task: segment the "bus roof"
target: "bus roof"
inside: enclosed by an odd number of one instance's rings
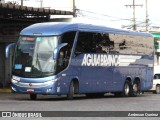
[[[68,31],[80,31],[97,32],[107,33],[118,34],[132,35],[137,36],[146,36],[150,37],[153,36],[149,33],[136,32],[128,31],[120,29],[110,28],[110,27],[94,25],[90,24],[77,23],[63,22],[47,22],[43,23],[39,23],[31,25],[27,27],[20,32],[20,35],[27,35],[31,36],[35,35],[44,36],[59,35],[64,33]]]

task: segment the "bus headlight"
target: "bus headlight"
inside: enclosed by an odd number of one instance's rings
[[[11,82],[15,84],[19,82],[18,81],[14,79],[12,79]]]
[[[20,77],[14,76],[11,78],[18,81],[20,81]]]
[[[11,82],[15,84],[19,82],[20,80],[20,78],[16,76],[13,76]]]

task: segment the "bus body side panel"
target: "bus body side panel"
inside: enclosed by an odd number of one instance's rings
[[[102,92],[106,92],[112,89],[113,88],[112,85],[114,80],[113,79],[113,69],[110,67],[93,67],[85,66],[87,67],[82,67],[81,79],[80,77],[82,84],[82,92],[91,93]]]
[[[123,89],[126,79],[130,80],[131,84],[133,84],[134,80],[140,79],[141,89],[141,90],[145,90],[150,88],[152,87],[153,69],[153,44],[152,37],[137,36],[133,36],[120,34],[110,34],[110,43],[114,43],[114,49],[110,50],[111,53],[83,53],[73,59],[77,59],[79,62],[74,66],[81,67],[81,72],[79,77],[79,83],[80,81],[79,88],[81,93],[86,93],[107,92],[121,92]],[[103,60],[106,59],[107,57],[107,60]]]
[[[99,63],[97,63],[93,62],[91,59],[85,58],[86,55],[90,55],[94,56],[96,54],[80,54],[82,55],[78,56],[72,60],[71,66],[72,64],[73,68],[73,74],[74,76],[78,76],[79,82],[79,89],[80,93],[94,93],[101,92],[105,93],[106,92],[121,91],[123,90],[123,86],[125,81],[124,78],[125,76],[121,74],[119,67],[113,66],[107,66],[107,63],[106,66],[101,66],[95,65]],[[97,56],[108,56],[108,54],[97,54]],[[79,62],[74,63],[74,60]],[[100,60],[99,62],[100,65]],[[126,72],[125,74],[127,74]],[[85,59],[87,60],[84,60]]]
[[[68,68],[58,74],[59,79],[60,78],[57,82],[56,91],[57,93],[55,94],[61,94],[59,95],[63,94],[67,94],[68,93],[71,81],[76,77],[74,76],[73,75],[73,69],[70,65],[69,67],[66,67]]]

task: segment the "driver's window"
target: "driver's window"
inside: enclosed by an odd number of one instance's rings
[[[73,32],[68,32],[63,34],[62,37],[62,43],[68,43],[67,46],[63,47],[59,52],[58,59],[57,68],[58,70],[57,71],[59,72],[63,70],[67,67],[69,62],[69,58],[70,58],[73,45],[74,40],[76,33],[75,31],[71,31]]]

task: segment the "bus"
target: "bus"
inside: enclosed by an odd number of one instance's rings
[[[20,33],[19,39],[15,44],[12,69],[11,88],[13,93],[22,93],[29,94],[31,100],[36,100],[38,94],[51,95],[66,95],[68,99],[73,99],[75,94],[86,94],[87,97],[102,96],[106,93],[112,93],[116,96],[137,96],[140,92],[145,91],[151,88],[153,83],[154,52],[154,41],[152,35],[148,33],[142,33],[129,31],[90,24],[78,23],[68,23],[64,22],[60,23],[56,22],[48,22],[46,23],[40,23],[34,24],[23,29]],[[9,50],[13,44],[6,47],[6,54]]]

